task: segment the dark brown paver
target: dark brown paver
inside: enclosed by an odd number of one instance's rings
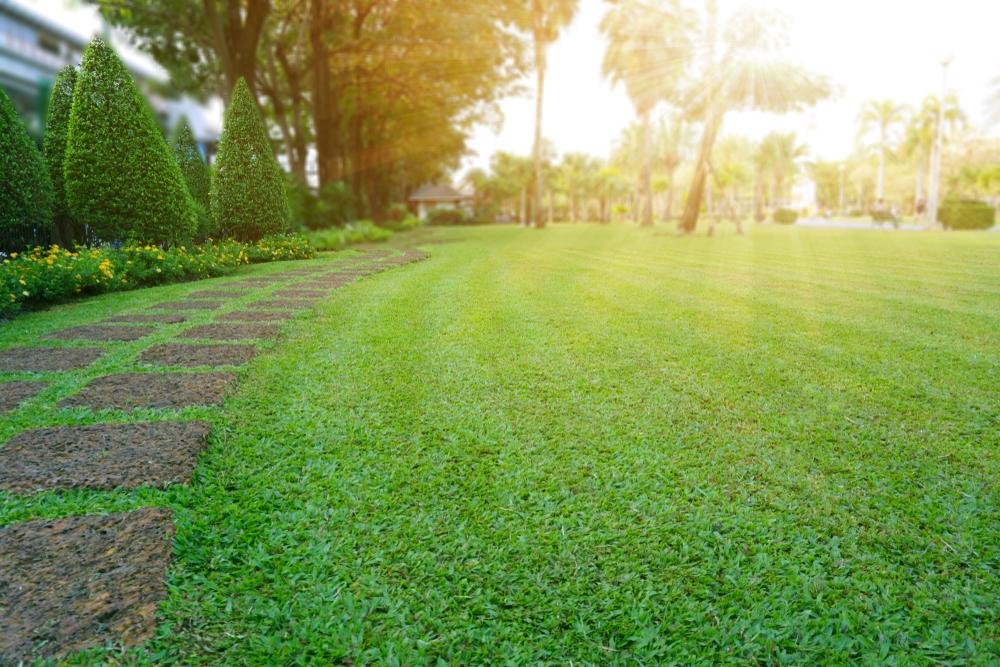
[[[105,351],[98,348],[59,348],[32,347],[28,348],[11,348],[0,352],[0,371],[7,372],[42,372],[61,371],[86,367],[104,355]]]
[[[219,323],[194,327],[179,334],[178,338],[197,339],[230,340],[255,339],[265,339],[277,337],[280,332],[280,324],[252,323]]]
[[[161,310],[178,310],[182,311],[189,310],[212,310],[220,308],[224,303],[221,301],[207,300],[191,299],[193,300],[182,301],[164,302],[151,306],[152,309]]]
[[[299,310],[311,308],[315,303],[316,299],[266,299],[254,302],[247,305],[264,310]]]
[[[291,288],[274,291],[273,296],[277,297],[294,298],[321,298],[327,295],[326,290],[308,289]]]
[[[206,422],[191,421],[187,422],[157,422],[133,424],[107,424],[38,428],[18,433],[0,449],[0,489],[15,493],[29,493],[57,489],[85,488],[96,489],[133,488],[144,485],[160,487],[189,482],[199,454],[206,444],[210,426]]]
[[[42,391],[47,385],[47,383],[38,381],[11,381],[0,383],[0,413],[9,411],[14,409],[23,402],[33,397]]]
[[[285,321],[296,317],[295,311],[269,311],[247,310],[245,311],[234,311],[218,315],[215,319],[218,321],[232,321],[253,322],[276,321]]]
[[[189,318],[186,314],[130,314],[117,316],[105,319],[105,322],[142,323],[149,323],[172,324],[183,323]]]
[[[174,529],[169,508],[147,508],[104,516],[80,516],[63,519],[30,521],[0,528],[0,664],[17,664],[41,658],[51,658],[114,641],[130,647],[153,637],[158,604],[166,597],[165,575],[171,559]]]
[[[156,332],[156,328],[147,326],[86,325],[68,328],[45,336],[45,338],[57,340],[121,341],[134,341]]]
[[[246,289],[237,287],[229,289],[212,289],[198,290],[185,295],[189,298],[237,298],[241,296],[245,293]]]
[[[131,373],[111,375],[95,379],[80,392],[61,401],[59,407],[88,407],[94,409],[172,408],[205,405],[218,405],[222,403],[227,389],[238,377],[230,372],[179,373]]]
[[[219,344],[207,345],[185,344],[175,344],[171,343],[154,346],[146,350],[138,359],[143,363],[167,366],[235,366],[241,365],[251,360],[256,355],[256,349],[254,345],[242,344]]]

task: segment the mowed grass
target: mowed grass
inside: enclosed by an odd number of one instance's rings
[[[0,522],[160,503],[175,509],[176,552],[158,636],[143,649],[91,651],[75,661],[271,664],[499,664],[997,664],[1000,644],[1000,234],[926,234],[758,228],[746,237],[679,238],[663,231],[558,225],[541,232],[519,228],[443,229],[429,259],[343,287],[243,372],[240,387],[222,410],[206,411],[217,428],[190,487],[162,491],[44,494],[24,501],[0,494]],[[2,345],[45,329],[62,314],[54,310],[17,320]]]

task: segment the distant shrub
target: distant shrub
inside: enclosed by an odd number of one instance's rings
[[[798,220],[798,212],[793,209],[783,208],[779,209],[775,210],[772,216],[774,222],[779,224],[792,225]]]
[[[871,217],[874,222],[883,223],[885,222],[898,223],[898,219],[891,209],[887,208],[876,209],[872,209],[870,213]]]
[[[309,186],[291,173],[285,173],[285,186],[289,208],[289,219],[290,229],[297,231],[302,231],[313,228],[318,202],[318,198]]]
[[[416,228],[422,224],[422,220],[410,213],[405,204],[398,203],[392,205],[381,220],[375,222],[381,227],[393,231],[404,231]]]
[[[392,235],[391,231],[377,227],[372,221],[363,220],[351,223],[342,228],[336,228],[311,232],[308,236],[310,244],[318,251],[330,251],[339,250],[353,244],[365,242],[378,242],[388,240]]]
[[[246,247],[244,253],[250,263],[256,263],[291,260],[309,259],[315,256],[315,251],[307,237],[301,234],[286,234],[265,237]]]
[[[969,199],[946,199],[938,209],[938,221],[948,230],[985,230],[994,226],[996,219],[996,209],[987,202]]]
[[[356,201],[354,195],[346,183],[339,181],[334,181],[326,184],[320,189],[319,193],[316,214],[311,229],[324,229],[334,226],[342,226],[354,219],[356,212]]]
[[[211,181],[209,168],[202,156],[191,128],[186,118],[182,117],[175,128],[172,139],[173,153],[189,193],[194,201],[196,217],[198,221],[196,237],[199,241],[213,236],[215,232],[215,225],[210,213],[210,187]]]
[[[228,106],[225,112],[223,132],[220,140],[211,192],[212,213],[221,235],[243,241],[255,241],[265,236],[287,232],[289,228],[289,210],[282,170],[275,159],[265,126],[247,83],[242,77],[235,86]]]
[[[82,233],[71,214],[66,198],[64,179],[64,168],[69,122],[76,79],[76,69],[70,65],[59,71],[54,81],[49,100],[43,142],[43,152],[53,192],[54,235],[57,242],[70,247],[74,242],[83,240]]]
[[[473,221],[466,211],[460,208],[435,208],[430,211],[427,216],[427,223],[430,225],[436,225],[440,226],[449,225],[462,225],[471,224]]]
[[[196,233],[197,223],[194,205],[177,164],[147,103],[138,90],[131,76],[111,47],[100,38],[95,38],[85,49],[73,94],[64,167],[66,197],[70,210],[77,221],[90,227],[95,235],[105,241],[137,241],[173,245],[189,243]]]
[[[42,157],[5,92],[0,88],[0,247],[8,251],[21,249],[50,239],[53,227],[53,196],[50,182]]]

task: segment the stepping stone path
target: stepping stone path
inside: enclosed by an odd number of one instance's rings
[[[12,348],[0,352],[0,372],[43,372],[62,371],[86,367],[106,354],[104,350],[97,348],[38,348]]]
[[[0,413],[7,412],[15,409],[22,403],[33,397],[46,388],[47,383],[38,381],[30,381],[17,380],[0,383]]]
[[[166,366],[234,366],[241,365],[251,360],[256,354],[256,349],[254,345],[224,344],[203,345],[185,344],[164,344],[149,348],[138,358],[142,363]]]
[[[23,522],[0,528],[0,665],[55,658],[110,642],[132,647],[154,636],[157,606],[166,597],[165,578],[172,551],[174,529],[169,509],[145,508],[128,513]],[[101,490],[190,483],[197,459],[208,440],[210,425],[200,421],[158,421],[133,424],[102,424],[33,428],[16,434],[0,448],[0,491],[20,494],[81,488]],[[242,279],[211,289],[196,290],[177,300],[149,307],[160,312],[116,315],[100,324],[72,327],[45,337],[57,340],[134,341],[156,332],[155,326],[119,326],[115,324],[149,325],[182,323],[204,311],[215,310],[253,290],[279,287],[272,296],[215,317],[216,323],[196,326],[176,335],[181,339],[246,340],[277,337],[281,325],[334,290],[367,275],[425,257],[423,253],[368,248],[357,263],[335,267],[311,266]],[[130,410],[138,408],[173,409],[219,405],[238,377],[233,372],[151,372],[115,374],[96,378],[77,393],[63,399],[57,407]],[[258,352],[253,344],[162,343],[146,348],[136,361],[157,366],[236,366],[249,362]],[[0,351],[0,372],[57,372],[84,368],[104,357],[105,349],[24,347]],[[46,382],[30,380],[0,381],[0,412],[14,409],[49,386]]]
[[[56,340],[120,341],[134,341],[156,332],[154,327],[132,326],[112,326],[90,325],[73,327],[45,336],[45,338]]]
[[[171,558],[174,530],[169,509],[145,508],[136,511],[102,516],[81,516],[55,520],[29,521],[0,529],[0,658],[0,664],[32,663],[36,658],[51,658],[112,641],[131,647],[154,636],[157,606],[166,596],[165,576]]]
[[[31,493],[56,489],[88,488],[95,489],[133,488],[143,485],[161,487],[189,481],[199,453],[205,447],[210,427],[206,422],[189,421],[185,422],[157,422],[134,424],[99,424],[95,425],[40,428],[21,432],[0,449],[0,490],[16,493]]]

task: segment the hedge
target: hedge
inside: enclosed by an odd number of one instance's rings
[[[244,241],[254,241],[266,235],[286,232],[289,228],[289,210],[282,170],[275,159],[265,126],[246,81],[241,78],[236,84],[224,116],[223,132],[220,140],[211,192],[212,211],[221,235]]]
[[[210,189],[211,181],[209,168],[202,156],[191,128],[186,118],[182,116],[174,130],[171,143],[174,156],[190,195],[194,201],[198,224],[195,236],[200,241],[213,236],[215,232],[215,224],[210,212]]]
[[[76,79],[76,69],[70,65],[59,71],[54,81],[49,100],[43,142],[43,152],[53,191],[54,201],[53,205],[55,242],[71,246],[74,242],[83,240],[82,234],[71,213],[67,202],[64,181],[64,166],[69,122]]]
[[[965,199],[946,199],[938,209],[938,220],[946,229],[955,230],[982,230],[989,229],[994,226],[996,219],[996,209],[990,203],[977,200]]]
[[[311,232],[307,236],[309,243],[318,251],[330,251],[339,250],[355,243],[372,242],[379,242],[387,240],[394,235],[391,231],[377,227],[371,220],[362,220],[349,224],[342,228],[335,228]]]
[[[781,208],[774,211],[772,218],[775,223],[789,225],[795,224],[798,218],[798,213],[793,209]]]
[[[50,240],[53,223],[53,197],[51,184],[42,157],[5,92],[0,88],[0,248],[12,251]]]
[[[195,208],[180,171],[147,102],[139,92],[131,76],[111,47],[100,38],[95,38],[85,49],[74,91],[70,117],[64,169],[66,196],[70,210],[79,223],[88,225],[96,236],[105,241],[145,242],[169,245],[184,245],[193,239],[197,226]]]

